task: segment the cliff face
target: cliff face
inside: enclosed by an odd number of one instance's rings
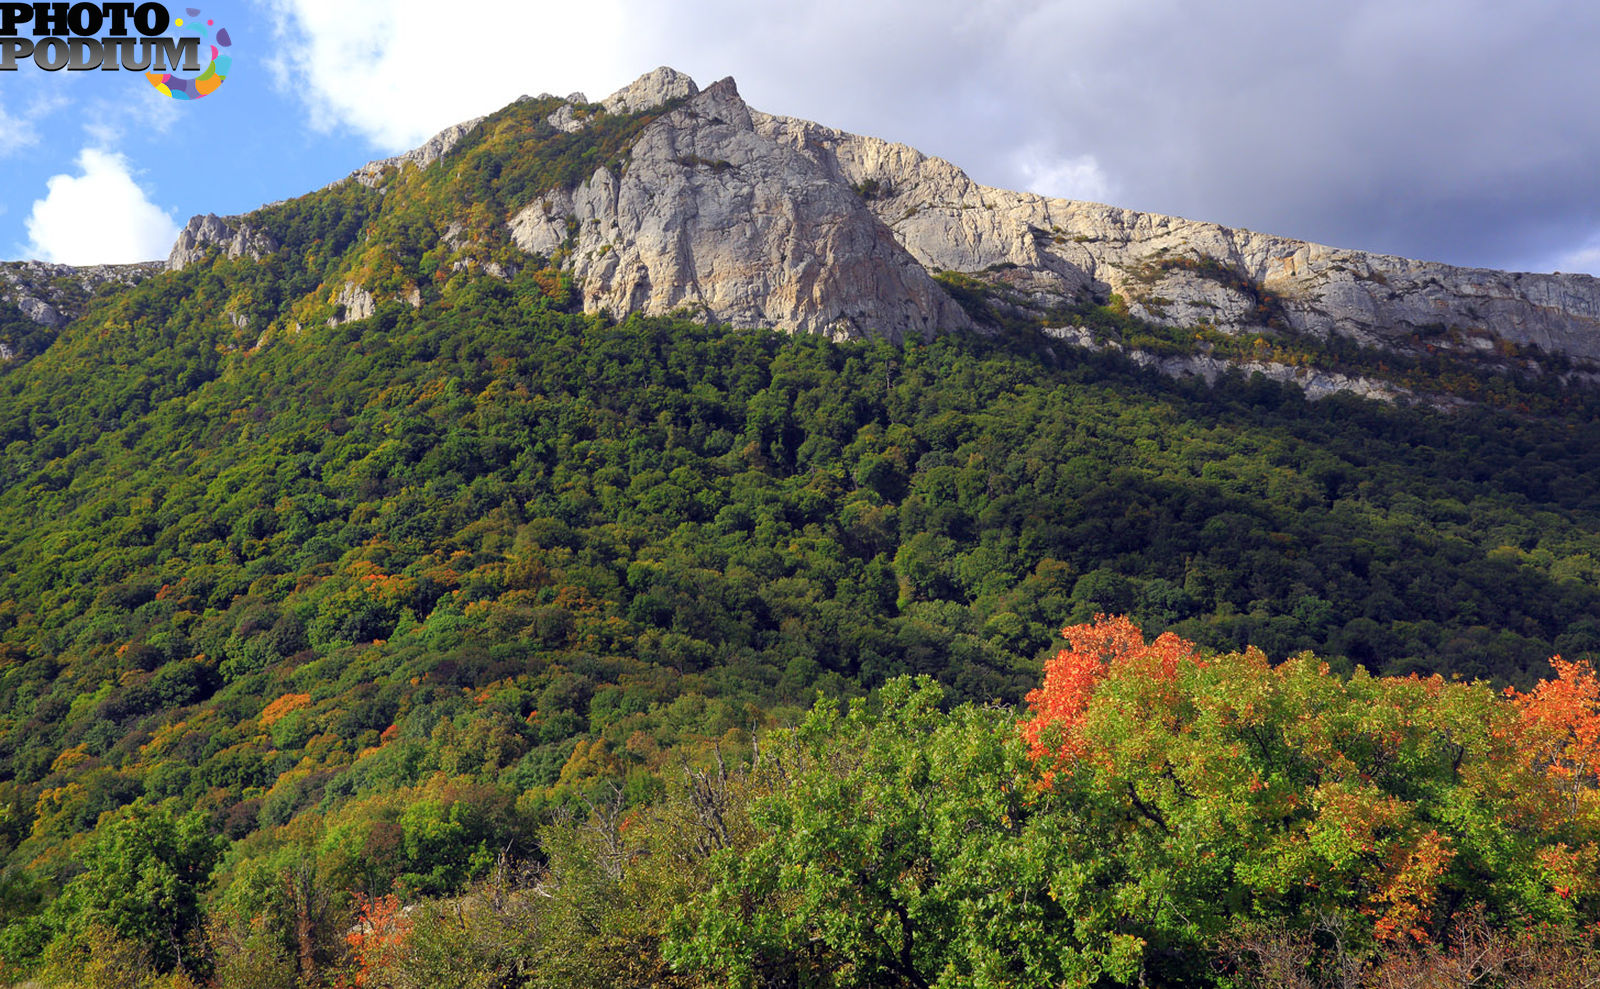
[[[849,185],[812,158],[762,132],[730,79],[689,96],[692,85],[654,88],[658,94],[683,93],[689,99],[646,129],[633,146],[619,175],[603,167],[577,188],[554,190],[516,214],[509,223],[514,242],[526,252],[549,256],[564,250],[587,311],[662,313],[686,309],[739,325],[772,327],[850,337],[879,331],[894,339],[970,327],[972,322]],[[649,99],[625,92],[607,102],[644,109]]]
[[[52,332],[83,314],[92,298],[107,286],[131,285],[162,270],[160,262],[114,265],[72,266],[36,261],[0,262],[0,303],[12,304],[24,320],[18,326],[36,326]],[[14,339],[16,326],[9,332],[0,323],[0,365],[27,356],[27,349]]]
[[[539,256],[566,269],[587,312],[692,314],[739,325],[848,337],[879,333],[895,340],[950,330],[985,330],[994,313],[964,310],[938,280],[946,272],[961,273],[1002,293],[1011,314],[1058,329],[1069,308],[1123,297],[1131,315],[1173,327],[1206,327],[1234,335],[1269,329],[1325,338],[1336,334],[1371,346],[1498,357],[1529,348],[1600,362],[1600,280],[1586,275],[1520,274],[1465,268],[1346,250],[1184,219],[984,187],[950,163],[909,147],[750,109],[730,78],[701,91],[688,76],[662,67],[597,104],[580,94],[535,99],[541,136],[511,153],[540,154],[550,141],[581,140],[595,121],[651,113],[621,155],[603,155],[495,221],[508,251],[476,270],[500,278]],[[177,270],[218,250],[231,257],[265,257],[280,246],[251,216],[191,219],[165,266]],[[407,169],[449,168],[462,141],[496,127],[504,114],[456,124],[413,152],[365,165],[349,178],[387,195]],[[7,290],[27,316],[43,324],[64,318],[49,297],[15,288]],[[375,287],[350,281],[341,318],[361,318]],[[460,222],[440,219],[441,238],[453,251],[462,245]]]
[[[132,284],[162,270],[159,262],[111,265],[73,266],[35,261],[0,262],[0,300],[13,303],[28,318],[39,325],[54,328],[63,325],[80,314],[88,299],[107,284],[119,285]]]
[[[952,164],[901,145],[749,109],[729,79],[697,95],[687,76],[659,69],[606,103],[635,112],[687,94],[693,98],[652,125],[635,145],[621,176],[601,167],[579,188],[553,192],[511,220],[516,243],[529,252],[549,254],[564,246],[588,310],[662,312],[688,306],[733,323],[849,333],[878,329],[893,336],[967,327],[971,322],[927,275],[948,271],[969,273],[1005,288],[1042,318],[1058,307],[1124,297],[1133,315],[1172,326],[1208,325],[1234,334],[1270,327],[1388,347],[1420,335],[1439,348],[1491,353],[1507,344],[1600,360],[1600,279],[1585,275],[1522,274],[1459,267],[1336,248],[1197,221],[981,186]],[[582,127],[572,113],[558,113],[551,123]]]
[[[842,183],[871,191],[869,206],[919,262],[931,270],[986,272],[1045,308],[1060,301],[1103,301],[1115,292],[1128,300],[1133,314],[1158,323],[1185,326],[1205,323],[1236,333],[1271,324],[1320,336],[1336,332],[1380,347],[1419,332],[1464,350],[1493,350],[1497,339],[1585,358],[1600,358],[1600,280],[1587,275],[1522,274],[1460,267],[1347,250],[1184,219],[980,186],[952,164],[900,145],[784,117],[757,115],[757,132],[801,152]]]
[[[192,217],[180,234],[165,265],[167,270],[179,270],[204,258],[209,248],[216,247],[229,259],[244,256],[257,260],[277,250],[279,245],[270,234],[252,227],[241,217],[220,218],[213,213]]]

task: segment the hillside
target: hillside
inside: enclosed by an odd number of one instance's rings
[[[450,127],[413,152],[365,165],[347,180],[386,195],[416,185],[404,175],[454,152],[454,173],[477,172],[476,208],[470,215],[430,205],[452,271],[480,270],[498,278],[541,258],[569,275],[585,313],[692,314],[701,319],[846,337],[880,334],[892,339],[966,328],[1043,327],[1066,344],[1116,350],[1170,374],[1214,378],[1231,367],[1299,385],[1315,398],[1335,391],[1449,407],[1457,400],[1501,402],[1487,382],[1507,375],[1592,382],[1600,345],[1600,280],[1584,275],[1507,273],[1363,253],[1173,217],[983,187],[950,163],[907,147],[751,109],[728,78],[702,91],[689,76],[661,67],[600,103],[544,96]],[[0,282],[0,304],[16,303],[21,318],[52,328],[81,309],[81,287],[142,278],[150,266],[84,270],[73,278],[12,264]],[[165,266],[175,271],[217,249],[229,257],[263,257],[282,246],[269,231],[271,207],[243,217],[196,216],[180,236]],[[344,273],[319,301],[363,315],[397,292],[369,264]],[[559,176],[525,160],[509,184],[468,162],[477,146],[536,139],[543,165],[562,159]],[[1107,305],[1136,321],[1131,331],[1085,315]],[[25,331],[0,327],[0,344],[26,357]]]
[[[1160,906],[1176,852],[1149,835],[1239,817],[1309,824],[1312,805],[1383,815],[1370,849],[1319,840],[1327,871],[1287,848],[1229,908],[1289,924],[1340,909],[1367,934],[1392,913],[1441,938],[1463,903],[1558,924],[1594,919],[1592,771],[1570,775],[1574,811],[1542,818],[1560,780],[1514,759],[1533,703],[1495,698],[1508,684],[1540,698],[1563,687],[1546,660],[1600,652],[1600,400],[1580,381],[1587,344],[1583,279],[1477,275],[982,189],[936,158],[747,109],[730,82],[707,88],[661,69],[608,100],[528,98],[324,189],[238,217],[196,217],[164,266],[88,275],[20,265],[6,279],[66,318],[0,369],[0,950],[6,976],[67,985],[92,960],[105,986],[191,976],[230,985],[343,984],[403,901],[426,910],[489,910],[475,925],[435,926],[434,959],[498,950],[528,931],[501,984],[703,984],[771,963],[771,984],[838,971],[834,954],[785,955],[787,903],[758,866],[837,850],[762,846],[761,814],[823,813],[841,793],[827,767],[880,766],[874,779],[967,773],[974,802],[1063,787],[1044,803],[948,809],[953,834],[1016,835],[1017,889],[1125,889],[1135,927],[1085,925],[1079,950],[1107,973],[1212,971],[1231,873],[1206,874],[1171,902],[1213,904],[1188,928]],[[1161,668],[1206,701],[1283,689],[1272,725],[1348,713],[1354,770],[1306,741],[1262,742],[1259,790],[1208,771],[1218,755],[1145,777],[1139,739],[1104,721],[1094,743],[1121,767],[1114,794],[1024,751],[1015,708],[1043,682],[1060,626],[1128,613],[1148,635],[1182,637],[1193,663]],[[769,927],[686,933],[716,849],[754,849],[746,922]],[[1262,293],[1254,262],[1293,247],[1311,282],[1272,281],[1272,305],[1203,323],[1146,293]],[[1359,261],[1398,294],[1366,324],[1310,324],[1312,282],[1330,292]],[[1465,849],[1445,884],[1455,905],[1396,887],[1411,856],[1442,855],[1430,828]],[[1129,839],[1091,880],[1059,877],[1096,827]],[[859,972],[862,984],[931,984],[910,960],[879,957]],[[1487,851],[1507,814],[1529,827],[1517,868]],[[1306,881],[1391,892],[1384,904],[1284,892]],[[1331,386],[1318,401],[1291,381],[1338,376],[1388,391],[1384,402]],[[863,697],[888,686],[841,728],[825,698]],[[1362,718],[1368,709],[1413,711],[1392,737]],[[1439,279],[1445,305],[1401,293],[1410,277]],[[929,925],[963,914],[964,892],[930,906]],[[931,769],[902,738],[927,738],[941,762]],[[1470,283],[1495,296],[1469,326]],[[1250,646],[1287,661],[1279,687]],[[1440,333],[1404,320],[1421,310],[1445,314]],[[1206,721],[1219,752],[1247,743]],[[1025,933],[1057,912],[1010,915]],[[7,328],[43,325],[19,303]],[[1339,772],[1351,800],[1317,788]],[[574,975],[603,954],[610,975]]]

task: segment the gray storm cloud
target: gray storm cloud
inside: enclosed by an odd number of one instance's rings
[[[733,73],[754,105],[904,141],[953,160],[989,184],[1021,188],[1040,174],[1081,171],[1091,161],[1119,204],[1347,246],[1465,264],[1520,268],[1557,268],[1600,234],[1600,116],[1591,109],[1600,88],[1600,7],[1568,1],[1528,5],[1416,2],[1283,3],[1260,0],[1212,4],[1165,2],[975,4],[954,2],[828,3],[801,19],[711,2],[663,18],[655,50],[705,73]]]
[[[606,0],[587,13],[536,4],[503,4],[509,31],[524,20],[573,37],[560,45],[533,45],[501,87],[482,86],[483,96],[587,87],[595,97],[658,64],[674,65],[705,83],[732,74],[752,106],[904,142],[954,161],[983,183],[1055,194],[1106,194],[1118,204],[1345,246],[1462,264],[1540,270],[1594,264],[1600,229],[1600,117],[1591,106],[1600,89],[1600,7],[1568,0],[1522,5],[1406,0],[1293,3],[1259,0],[1202,4],[1169,0],[1031,0],[815,0],[804,5],[703,0],[669,4]],[[391,109],[382,85],[356,85],[363,99],[333,111],[373,136],[405,132],[422,96],[399,89]],[[387,38],[416,33],[422,50],[442,42],[438,19],[388,15]],[[293,21],[309,3],[272,0]],[[306,15],[300,28],[315,33],[317,19]],[[584,34],[585,17],[605,28]],[[427,119],[433,129],[454,121]]]

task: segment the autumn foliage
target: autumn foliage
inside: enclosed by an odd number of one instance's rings
[[[1600,846],[1595,809],[1600,753],[1600,685],[1588,663],[1553,660],[1557,676],[1524,693],[1440,678],[1340,676],[1308,654],[1273,665],[1258,651],[1212,655],[1169,633],[1149,643],[1127,618],[1098,616],[1094,622],[1063,630],[1069,646],[1048,662],[1021,730],[1045,792],[1096,811],[1109,856],[1160,877],[1158,895],[1186,905],[1184,924],[1195,929],[1225,928],[1248,916],[1300,917],[1308,925],[1339,916],[1353,941],[1371,946],[1438,943],[1470,909],[1498,924],[1569,923],[1593,914]],[[1152,895],[1148,876],[1117,896],[1131,902]]]
[[[281,720],[293,711],[307,708],[311,703],[311,698],[309,694],[299,693],[287,693],[268,704],[260,713],[258,720],[263,727],[269,727]]]
[[[383,973],[395,964],[409,934],[411,923],[398,898],[392,894],[379,897],[369,897],[357,894],[359,913],[357,922],[346,937],[354,967],[348,989],[376,989],[385,984]]]
[[[1559,655],[1551,660],[1557,675],[1554,680],[1543,680],[1528,694],[1508,687],[1506,693],[1519,712],[1516,741],[1530,764],[1549,775],[1566,796],[1565,809],[1569,816],[1596,812],[1597,785],[1600,781],[1600,682],[1588,663],[1563,660]]]
[[[1128,617],[1099,615],[1089,624],[1066,627],[1061,633],[1071,644],[1046,663],[1043,685],[1026,696],[1034,714],[1022,727],[1033,758],[1064,764],[1084,754],[1080,728],[1097,686],[1113,668],[1167,682],[1175,675],[1179,662],[1193,654],[1194,645],[1168,632],[1147,645],[1141,632]]]

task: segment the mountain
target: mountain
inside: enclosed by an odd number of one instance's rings
[[[578,182],[545,193],[507,218],[513,242],[527,254],[561,258],[588,312],[664,314],[689,309],[717,321],[847,337],[877,332],[893,339],[973,326],[994,329],[1002,316],[1063,325],[1071,308],[1121,298],[1132,316],[1160,326],[1213,328],[1231,336],[1278,331],[1319,339],[1338,337],[1381,349],[1511,357],[1529,351],[1590,361],[1600,359],[1600,279],[1585,275],[1503,273],[1345,250],[1189,220],[980,186],[951,163],[896,144],[751,109],[728,78],[701,92],[688,76],[662,67],[596,105],[575,94],[547,116],[550,126],[574,135],[607,115],[660,112],[613,165],[600,163]],[[353,178],[381,190],[389,174],[436,161],[482,123],[479,119],[450,128],[413,153],[365,166]],[[236,255],[242,247],[230,229],[201,219],[185,231],[168,265],[179,266],[209,243]],[[975,280],[1000,305],[963,313],[935,280],[953,275]]]
[[[1290,242],[974,187],[950,166],[906,149],[750,111],[729,81],[706,88],[661,69],[609,99],[529,97],[323,188],[240,216],[194,218],[165,263],[102,270],[6,265],[8,360],[0,370],[0,980],[125,986],[458,985],[463,953],[503,960],[495,985],[711,985],[662,955],[675,910],[709,888],[712,850],[755,847],[755,804],[785,794],[866,821],[836,796],[906,813],[904,838],[861,837],[864,857],[949,834],[988,857],[1025,817],[1042,844],[996,857],[1034,877],[963,880],[927,917],[929,951],[954,944],[945,922],[1075,936],[1058,918],[994,924],[961,904],[1019,887],[1016,910],[1079,911],[1049,878],[1072,873],[1104,962],[1202,973],[1151,984],[1212,984],[1214,937],[1239,910],[1229,868],[1192,868],[1206,850],[1272,848],[1317,807],[1336,868],[1305,886],[1299,839],[1252,873],[1265,916],[1315,917],[1336,906],[1369,935],[1379,915],[1445,936],[1411,892],[1459,848],[1447,890],[1592,928],[1591,833],[1545,813],[1538,840],[1506,855],[1488,793],[1536,816],[1557,805],[1514,758],[1513,703],[1498,691],[1548,677],[1550,655],[1600,655],[1600,399],[1580,355],[1426,326],[1320,333],[1249,276],[1247,244],[1276,257]],[[1098,614],[1130,614],[1163,655],[1248,652],[1182,669],[1214,680],[1194,706],[1136,671],[1117,687],[1167,706],[1124,737],[1135,773],[1085,805],[1040,797],[1011,706],[1040,686],[1063,624],[1085,630]],[[774,951],[805,953],[772,981],[881,983],[781,926],[764,929]],[[420,910],[411,976],[354,975],[401,907]],[[1186,736],[1195,711],[1205,723],[1196,789],[1137,754],[1156,731]],[[1239,322],[1182,322],[1170,283],[1258,302]],[[1144,858],[1139,842],[1233,820],[1246,807],[1261,829]],[[1102,898],[1131,862],[1154,883],[1125,898],[1167,917],[1124,930]],[[1272,689],[1281,668],[1299,693],[1264,722],[1205,714]],[[885,780],[925,789],[931,758],[949,771],[937,827]],[[805,747],[746,768],[822,692]],[[1338,789],[1386,824],[1352,838]],[[894,684],[883,696],[840,723],[836,702]],[[1180,912],[1159,906],[1174,875],[1195,881]],[[774,925],[792,913],[793,897],[755,894]],[[862,875],[935,875],[919,861]],[[775,876],[808,873],[773,849]],[[1133,842],[1119,866],[1104,828]],[[894,919],[884,901],[846,914]],[[734,903],[703,916],[755,918]]]
[[[1420,390],[1438,405],[1437,380],[1401,380],[1378,360],[1350,362],[1351,348],[1423,362],[1455,361],[1480,370],[1590,378],[1600,354],[1600,281],[1588,275],[1504,273],[1340,249],[1184,219],[980,186],[950,163],[901,145],[751,109],[728,78],[702,91],[688,76],[663,66],[597,104],[582,96],[525,98],[501,114],[455,124],[412,152],[367,164],[347,180],[385,195],[407,170],[424,169],[488,128],[504,132],[506,114],[536,105],[547,131],[577,147],[622,118],[651,118],[612,150],[613,160],[580,156],[567,179],[492,219],[504,229],[473,232],[467,240],[508,242],[516,252],[483,270],[500,277],[529,264],[549,263],[569,276],[585,312],[681,314],[743,326],[825,333],[839,339],[879,334],[894,340],[953,331],[1033,324],[1068,344],[1118,349],[1169,373],[1214,377],[1233,366],[1299,385],[1315,396],[1343,390],[1392,400]],[[177,271],[214,250],[258,259],[280,248],[257,214],[195,217],[182,232],[165,266]],[[0,302],[13,301],[26,318],[51,327],[61,300],[35,276],[25,286],[14,273],[0,280]],[[1152,349],[1083,319],[1085,309],[1109,305],[1147,327],[1172,331]],[[358,318],[372,313],[383,294],[357,276],[332,289],[332,303]],[[438,234],[459,253],[467,226],[458,219]],[[120,282],[144,276],[150,265],[119,268]],[[78,276],[85,285],[103,282],[108,268]]]

